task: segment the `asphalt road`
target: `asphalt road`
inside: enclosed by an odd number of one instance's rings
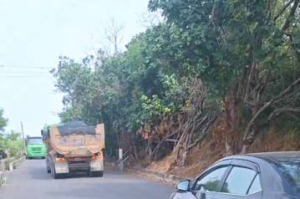
[[[167,185],[153,182],[133,176],[122,174],[116,171],[111,170],[105,171],[104,178],[90,178],[85,175],[81,175],[69,178],[55,180],[51,178],[49,174],[46,173],[45,164],[45,160],[27,160],[16,170],[8,174],[9,179],[4,187],[0,187],[0,198],[7,199],[95,199],[93,198],[102,199],[167,199],[173,189]]]

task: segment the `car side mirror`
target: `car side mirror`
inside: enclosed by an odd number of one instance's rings
[[[189,191],[190,187],[190,180],[186,180],[179,182],[177,186],[177,190],[183,192]]]

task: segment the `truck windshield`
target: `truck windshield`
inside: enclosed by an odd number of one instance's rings
[[[40,138],[31,138],[30,140],[29,138],[27,144],[30,145],[39,145],[43,144],[43,140]]]

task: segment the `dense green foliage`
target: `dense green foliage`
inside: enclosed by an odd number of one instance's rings
[[[18,156],[21,154],[23,147],[22,140],[21,142],[20,134],[15,132],[7,133],[4,132],[4,128],[6,127],[8,121],[3,115],[3,109],[0,109],[0,151],[4,151],[9,153],[12,157]]]
[[[7,119],[4,118],[3,113],[4,112],[3,109],[0,109],[0,150],[4,150],[6,146],[5,145],[6,140],[5,140],[3,135],[4,127],[6,127],[7,123]]]
[[[167,44],[171,49],[163,47],[162,52],[176,52],[164,60],[173,60],[180,65],[168,64],[174,68],[178,68],[181,74],[191,68],[204,80],[210,92],[227,102],[228,98],[244,110],[249,122],[245,130],[244,141],[247,145],[251,145],[255,137],[270,120],[284,112],[289,112],[281,122],[286,122],[292,118],[297,123],[299,119],[299,109],[292,109],[299,106],[300,46],[299,1],[267,0],[254,0],[219,1],[213,0],[189,1],[179,0],[175,1],[159,0],[151,0],[149,6],[151,10],[162,9],[167,21],[171,44]]]
[[[280,116],[280,121],[289,121],[293,127],[299,122],[300,93],[299,89],[300,67],[300,22],[299,0],[245,0],[224,1],[216,0],[150,0],[149,9],[153,11],[162,10],[165,21],[154,27],[148,28],[145,32],[138,35],[128,44],[125,52],[106,57],[101,50],[94,56],[87,57],[81,62],[76,62],[66,57],[61,57],[58,70],[53,73],[57,80],[57,86],[60,91],[66,94],[64,100],[65,109],[60,115],[63,121],[78,119],[91,124],[102,122],[106,124],[109,146],[116,146],[121,141],[117,138],[120,133],[132,133],[136,139],[140,139],[135,133],[141,128],[147,126],[152,129],[161,122],[163,118],[183,112],[196,102],[192,97],[194,92],[191,78],[201,79],[208,95],[207,102],[213,110],[227,110],[233,108],[225,104],[234,104],[242,115],[243,119],[239,122],[232,122],[231,128],[239,127],[244,135],[244,145],[251,145],[256,135]],[[241,117],[229,114],[229,120],[234,120]]]
[[[7,119],[4,118],[3,113],[4,112],[3,109],[0,109],[0,133],[4,131],[4,127],[7,125]]]
[[[24,145],[22,140],[20,136],[20,133],[10,132],[12,133],[4,134],[2,138],[1,136],[0,150],[2,150],[8,152],[11,157],[20,157],[22,154],[23,149],[24,151]]]

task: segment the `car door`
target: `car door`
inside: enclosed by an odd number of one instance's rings
[[[256,169],[254,165],[246,165],[248,164],[244,162],[241,164],[234,164],[230,171],[229,170],[228,174],[222,183],[220,191],[216,193],[214,199],[242,199],[240,198],[247,199],[262,199],[262,194],[261,177],[260,172]]]
[[[193,186],[192,191],[196,198],[201,199],[203,198],[208,199],[213,199],[214,197],[215,192],[216,192],[220,189],[221,183],[229,170],[230,170],[230,166],[228,165],[220,165],[222,166],[217,166],[210,169],[203,174],[198,178],[196,180]]]

